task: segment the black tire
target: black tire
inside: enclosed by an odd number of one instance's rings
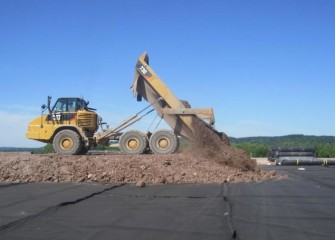
[[[78,154],[79,155],[84,155],[89,151],[89,147],[86,147],[84,143],[82,143],[81,149]]]
[[[58,132],[54,138],[53,143],[53,147],[56,152],[56,153],[64,155],[75,155],[80,153],[82,146],[81,139],[79,135],[79,134],[74,131],[70,130],[63,130],[59,132]]]
[[[119,142],[120,149],[123,153],[128,154],[143,154],[146,150],[148,147],[148,141],[146,135],[139,131],[134,130],[123,133],[121,136]]]
[[[149,146],[153,153],[158,154],[169,154],[174,153],[178,150],[179,146],[179,141],[177,137],[172,131],[166,130],[161,130],[152,134],[149,141]]]

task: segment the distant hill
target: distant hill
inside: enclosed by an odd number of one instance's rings
[[[324,136],[302,135],[286,135],[286,136],[264,137],[250,137],[238,138],[230,137],[230,139],[231,143],[236,144],[241,144],[245,143],[252,144],[260,144],[265,145],[270,147],[275,146],[289,147],[290,146],[299,146],[314,147],[321,144],[335,144],[335,137],[333,136]]]
[[[40,148],[28,148],[12,147],[0,147],[0,152],[30,152],[34,151],[42,149]]]
[[[268,152],[269,148],[277,146],[282,147],[294,147],[292,146],[314,147],[316,150],[316,157],[335,157],[335,136],[321,136],[301,135],[295,134],[297,135],[291,135],[272,137],[252,137],[238,138],[230,137],[230,141],[233,146],[240,148],[244,150],[253,157],[266,157]]]

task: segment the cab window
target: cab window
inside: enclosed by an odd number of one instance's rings
[[[54,106],[52,110],[54,112],[73,112],[77,111],[78,108],[77,99],[73,98],[62,98],[58,99]]]

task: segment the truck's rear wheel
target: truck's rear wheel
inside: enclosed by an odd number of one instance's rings
[[[141,132],[134,130],[132,131],[128,131],[121,135],[119,142],[120,149],[123,153],[128,154],[140,154],[144,153],[148,146],[148,141],[145,135]]]
[[[172,131],[166,130],[161,130],[152,134],[149,141],[149,146],[153,153],[160,154],[169,154],[173,153],[177,151],[179,146],[179,142],[177,137]]]
[[[71,130],[63,130],[59,132],[58,132],[54,138],[53,143],[53,147],[56,152],[60,154],[67,155],[72,155],[79,154],[82,146],[79,134]]]

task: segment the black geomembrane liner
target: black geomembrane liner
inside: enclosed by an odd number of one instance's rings
[[[244,240],[261,239],[334,239],[335,233],[335,208],[334,204],[335,194],[334,168],[318,166],[266,166],[267,170],[275,170],[280,174],[287,175],[285,179],[260,182],[242,183],[207,184],[188,184],[154,185],[142,188],[127,184],[123,185],[115,184],[106,185],[90,183],[70,184],[35,183],[31,184],[0,184],[0,239],[138,239],[240,239]]]

